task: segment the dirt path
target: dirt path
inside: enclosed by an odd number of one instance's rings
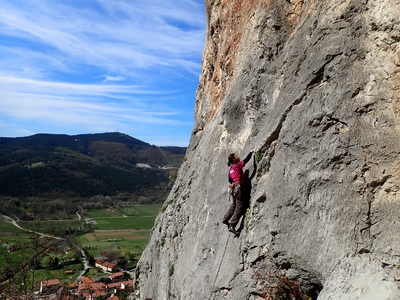
[[[5,219],[11,223],[16,227],[24,231],[31,232],[29,233],[34,233],[44,237],[47,237],[59,240],[63,240],[63,238],[50,235],[35,231],[21,227],[17,222],[17,221],[8,216],[4,215],[2,215]]]

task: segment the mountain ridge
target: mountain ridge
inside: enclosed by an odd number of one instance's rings
[[[170,170],[178,169],[185,154],[186,148],[169,146],[163,147],[154,146],[125,134],[116,132],[110,133],[68,135],[64,134],[37,134],[25,137],[9,138],[4,137],[0,138],[0,195],[5,196],[19,197],[47,195],[66,195],[88,197],[100,194],[115,195],[119,193],[126,193],[143,194],[144,189],[156,189],[167,191]],[[146,164],[147,168],[143,168],[140,164]]]

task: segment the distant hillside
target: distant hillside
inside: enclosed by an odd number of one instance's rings
[[[180,147],[160,147],[154,146],[121,133],[105,133],[101,134],[64,135],[46,134],[37,134],[29,137],[13,138],[0,138],[0,196],[23,197],[91,197],[97,195],[110,195],[125,194],[137,197],[153,195],[155,190],[160,194],[166,194],[169,188],[168,184],[171,170],[179,168],[185,154],[186,148]]]

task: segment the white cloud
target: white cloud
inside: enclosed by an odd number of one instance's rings
[[[105,76],[104,82],[112,81],[119,82],[117,81],[122,81],[126,80],[126,77],[120,76],[115,76],[105,75],[104,78]]]
[[[54,112],[49,117],[60,114],[65,114],[66,111],[84,111],[88,114],[98,113],[103,111],[115,114],[119,114],[146,115],[146,119],[139,120],[150,123],[158,120],[155,117],[176,115],[174,108],[169,111],[159,111],[155,110],[139,97],[143,95],[161,94],[157,91],[142,90],[135,86],[103,85],[77,84],[40,81],[22,78],[6,77],[0,75],[0,89],[3,89],[2,96],[0,99],[0,103],[3,113],[7,113],[11,115],[16,114],[20,117],[24,116],[29,117],[40,117],[48,115],[50,109],[58,109],[60,113]],[[168,120],[163,119],[162,122],[168,122]],[[20,86],[24,86],[23,90]]]
[[[1,114],[13,120],[25,120],[29,127],[17,129],[19,133],[31,132],[29,128],[39,120],[48,125],[40,125],[40,132],[52,132],[48,129],[42,129],[53,124],[62,128],[77,128],[75,133],[119,130],[128,133],[135,132],[136,137],[148,128],[171,131],[171,126],[190,129],[193,123],[177,117],[183,113],[179,109],[166,106],[159,102],[145,101],[140,98],[144,93],[147,98],[153,96],[148,90],[144,91],[134,86],[100,85],[78,84],[38,81],[29,79],[0,76],[0,88],[3,92],[0,98]],[[158,96],[160,92],[154,91],[154,95]],[[16,125],[10,125],[11,128],[16,128]],[[4,125],[1,131],[7,130]],[[157,143],[158,142],[149,140],[147,142]],[[86,131],[79,130],[84,127]],[[189,138],[187,132],[185,139]],[[24,85],[24,89],[19,88]]]

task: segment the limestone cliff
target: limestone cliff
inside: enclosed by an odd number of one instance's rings
[[[175,184],[155,225],[150,242],[139,263],[138,274],[141,299],[269,299],[400,299],[399,283],[400,277],[400,95],[400,2],[396,0],[319,0],[206,0],[208,24],[202,71],[196,99],[195,124],[189,148]],[[251,202],[240,236],[235,238],[221,222],[228,205],[226,156],[235,151],[243,158],[252,149],[258,151],[257,173],[252,182]],[[247,168],[253,171],[253,165],[248,162]]]

